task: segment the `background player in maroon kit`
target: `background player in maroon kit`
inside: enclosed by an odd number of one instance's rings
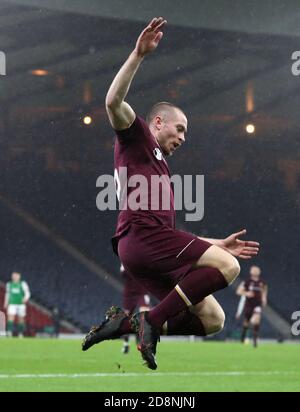
[[[165,157],[173,154],[185,141],[188,122],[183,110],[169,103],[158,103],[149,111],[146,121],[139,117],[125,99],[134,76],[145,56],[155,50],[163,35],[161,30],[166,21],[161,17],[154,18],[142,32],[137,41],[135,48],[115,77],[106,96],[106,108],[110,122],[116,133],[115,150],[115,176],[120,207],[116,233],[113,239],[113,247],[128,272],[142,282],[146,289],[161,301],[148,312],[139,312],[131,318],[118,308],[113,307],[106,314],[106,320],[100,325],[90,331],[83,341],[82,348],[86,350],[94,344],[106,339],[113,339],[130,332],[136,332],[139,343],[138,347],[148,367],[155,370],[157,366],[155,358],[157,341],[160,333],[177,334],[205,335],[218,332],[223,328],[225,316],[221,307],[211,294],[226,287],[239,275],[240,267],[236,257],[248,259],[257,254],[259,243],[251,241],[243,241],[238,238],[245,234],[245,230],[233,234],[224,239],[206,239],[175,229],[174,198],[170,183],[170,172]],[[139,208],[130,207],[130,201],[136,197],[135,188],[127,184],[128,179],[142,176],[151,189],[153,175],[162,178],[164,184],[159,185],[159,191],[154,192],[155,199],[151,198],[152,190],[139,194],[140,202]],[[159,207],[152,207],[152,200],[157,206],[157,200],[169,195],[169,208],[165,209],[159,202]]]
[[[126,272],[122,264],[120,267],[120,272],[123,279],[123,291],[122,295],[123,301],[123,309],[126,314],[130,316],[133,315],[134,311],[137,310],[141,312],[150,310],[150,296],[147,291],[142,285],[138,283],[135,279]],[[124,354],[128,353],[130,348],[129,343],[129,335],[123,336],[124,342],[122,350]]]
[[[250,276],[247,280],[242,282],[239,286],[237,290],[237,295],[241,296],[242,299],[245,298],[244,311],[244,315],[243,328],[241,337],[241,341],[244,343],[249,326],[251,326],[253,330],[253,343],[255,348],[257,345],[258,334],[261,321],[262,309],[267,303],[267,296],[268,290],[266,282],[260,278],[261,270],[258,266],[251,266],[250,271]]]

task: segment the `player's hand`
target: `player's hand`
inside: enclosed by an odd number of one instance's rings
[[[157,18],[153,18],[151,22],[148,25],[142,32],[139,37],[136,44],[135,49],[138,55],[143,57],[147,54],[155,50],[157,46],[163,35],[161,28],[165,25],[167,21],[162,17]]]
[[[246,291],[244,295],[248,298],[253,298],[254,296],[254,292],[252,291],[247,291],[247,293]]]
[[[229,236],[223,240],[223,244],[226,250],[234,256],[243,259],[250,259],[258,254],[259,250],[259,243],[255,241],[240,240],[239,237],[246,234],[246,229],[242,230]]]

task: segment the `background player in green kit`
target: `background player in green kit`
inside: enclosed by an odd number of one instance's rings
[[[7,311],[7,336],[12,336],[14,325],[16,318],[18,323],[18,332],[19,336],[23,336],[25,328],[26,304],[30,298],[30,291],[27,283],[21,280],[21,274],[17,272],[13,272],[11,276],[11,281],[7,282],[6,287],[6,292],[5,296],[4,307]]]

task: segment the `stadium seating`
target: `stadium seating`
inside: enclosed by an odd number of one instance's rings
[[[85,330],[92,324],[100,321],[106,308],[113,303],[120,303],[120,294],[102,280],[88,270],[82,265],[62,251],[49,240],[18,218],[6,207],[0,206],[2,219],[9,230],[5,230],[6,236],[1,238],[0,242],[2,251],[5,258],[0,261],[0,280],[8,281],[12,270],[16,270],[21,272],[24,279],[28,282],[34,299],[49,308],[57,306],[60,310],[62,318],[69,320]]]

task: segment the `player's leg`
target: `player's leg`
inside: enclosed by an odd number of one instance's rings
[[[192,306],[187,310],[181,312],[172,318],[169,319],[163,326],[161,334],[170,335],[188,335],[205,336],[219,332],[223,329],[225,319],[225,315],[223,310],[215,298],[211,295],[203,299],[203,301],[194,306]]]
[[[123,336],[123,340],[122,353],[124,354],[128,354],[130,349],[129,340],[129,336],[128,334]]]
[[[247,334],[249,327],[249,321],[247,317],[246,316],[243,322],[243,327],[241,335],[241,342],[244,343],[245,343],[245,340],[247,336]]]
[[[136,299],[133,295],[131,299],[129,293],[124,293],[124,289],[123,291],[123,307],[124,312],[127,316],[128,320],[129,319],[133,312],[136,306]],[[123,340],[122,350],[121,350],[123,354],[128,354],[130,349],[129,338],[129,333],[127,333],[122,336]]]
[[[227,284],[231,284],[236,278],[240,272],[240,266],[238,260],[232,255],[216,245],[213,245],[205,251],[200,257],[194,266],[197,268],[206,267],[214,268],[221,272],[227,283]]]
[[[18,336],[20,337],[24,337],[25,327],[25,317],[19,316],[18,315],[18,320],[17,324],[18,328]]]
[[[122,272],[123,284],[122,301],[123,309],[128,318],[132,315],[134,311],[137,306],[138,301],[138,297],[136,293],[134,281],[124,269],[123,266]],[[129,333],[123,334],[123,341],[122,350],[121,350],[123,354],[128,354],[130,349],[129,338]]]
[[[253,333],[253,343],[254,347],[257,347],[257,342],[259,334],[259,330],[261,319],[261,313],[255,311],[250,320],[250,323],[252,327]]]
[[[137,330],[148,331],[143,337],[141,351],[143,356],[143,348],[154,347],[153,354],[156,349],[156,337],[165,322],[191,306],[196,305],[206,297],[221,289],[225,288],[238,274],[240,269],[237,260],[224,250],[198,238],[189,233],[167,228],[151,229],[151,236],[147,235],[138,227],[134,227],[128,235],[126,243],[124,238],[120,240],[118,252],[123,264],[133,273],[142,275],[147,280],[152,279],[155,283],[159,280],[169,286],[169,293],[163,296],[161,302],[149,311],[134,318],[134,326]],[[160,298],[154,291],[148,288],[154,295]],[[150,288],[154,285],[150,283]]]
[[[155,285],[152,291],[148,288],[152,293],[163,300],[155,307],[148,312],[140,312],[130,319],[118,310],[118,316],[109,316],[105,326],[102,324],[88,334],[83,343],[83,350],[87,349],[94,344],[106,339],[111,339],[134,330],[139,340],[139,349],[150,368],[156,369],[155,354],[159,332],[165,322],[191,306],[195,306],[205,298],[218,290],[226,287],[239,274],[239,266],[236,259],[222,249],[203,241],[191,234],[166,228],[151,228],[151,232],[145,231],[137,225],[133,226],[127,236],[120,239],[118,249],[119,256],[127,271],[148,280],[161,282],[166,285],[164,291],[170,291],[166,296],[165,292],[159,296],[155,293]],[[174,279],[173,274],[174,269],[177,274]],[[207,253],[208,249],[212,249],[212,253]],[[206,260],[200,258],[205,255]],[[164,274],[169,271],[170,276]],[[207,262],[208,267],[204,266]]]
[[[17,310],[16,305],[12,304],[9,304],[7,310],[7,329],[6,333],[8,337],[9,337],[13,336],[13,332],[15,320],[17,312]]]
[[[122,353],[124,354],[128,354],[130,349],[129,338],[129,333],[127,333],[123,335],[123,340]],[[124,309],[124,311],[127,316],[127,318],[130,318],[131,314],[131,311]]]
[[[148,312],[144,314],[140,314],[141,318],[136,317],[137,321],[136,326],[138,335],[140,330],[147,330],[147,334],[144,334],[142,340],[143,344],[139,346],[143,357],[146,361],[148,365],[156,365],[154,355],[156,350],[157,336],[163,327],[164,323],[177,315],[181,312],[202,302],[206,297],[219,290],[228,286],[228,282],[220,271],[216,268],[202,267],[198,267],[188,272],[177,284],[173,290],[156,306]],[[201,330],[205,331],[205,328],[201,327],[201,318],[196,316],[193,320],[193,316],[189,316],[189,320],[186,324],[185,334],[191,334],[191,326]],[[228,267],[225,265],[223,266],[229,270],[226,272],[229,276],[233,276]]]
[[[17,321],[18,329],[18,336],[20,337],[24,337],[25,327],[26,308],[26,305],[24,304],[20,304],[22,305],[17,305],[17,309],[18,323]]]
[[[206,297],[203,301],[194,306],[192,306],[187,310],[181,312],[166,322],[165,323],[160,331],[160,335],[188,335],[205,336],[217,333],[223,329],[225,320],[225,315],[223,310],[215,298],[211,295]],[[147,307],[140,308],[140,312],[149,310],[149,308]]]
[[[225,321],[225,314],[222,308],[213,295],[209,295],[201,302],[194,306],[189,309],[191,313],[198,317],[201,321],[206,335],[214,334],[219,332],[223,329]]]
[[[7,318],[7,324],[6,335],[9,337],[13,336],[13,332],[15,317],[14,315],[8,315]]]
[[[136,303],[134,305],[134,309],[130,310],[124,310],[127,315],[128,315],[128,319],[130,319],[134,312],[134,310],[136,307],[138,312],[142,312],[149,311],[150,309],[150,305],[146,303],[149,301],[150,304],[150,297],[147,295],[142,294],[144,295],[138,296],[137,295],[135,299]],[[125,325],[123,325],[123,328],[126,327],[128,328],[128,333],[125,335],[123,335],[123,342],[122,353],[124,354],[128,354],[130,350],[129,335],[129,333],[133,333],[134,332],[130,323],[125,321]]]
[[[129,319],[133,314],[136,309],[139,312],[149,311],[150,307],[150,297],[147,292],[143,287],[143,285],[138,283],[130,274],[125,271],[123,271],[124,286],[123,291],[123,304],[124,312],[128,315]],[[129,333],[123,336],[123,342],[122,353],[128,354],[130,349],[129,340]],[[132,328],[129,322],[127,324],[128,330]],[[131,334],[134,331],[130,330]]]
[[[154,308],[149,313],[149,320],[152,325],[159,330],[167,320],[188,307],[196,305],[206,297],[221,289],[227,287],[238,275],[240,271],[240,267],[237,259],[222,249],[212,244],[194,263],[190,271],[186,274],[184,278],[178,282],[173,291]]]

